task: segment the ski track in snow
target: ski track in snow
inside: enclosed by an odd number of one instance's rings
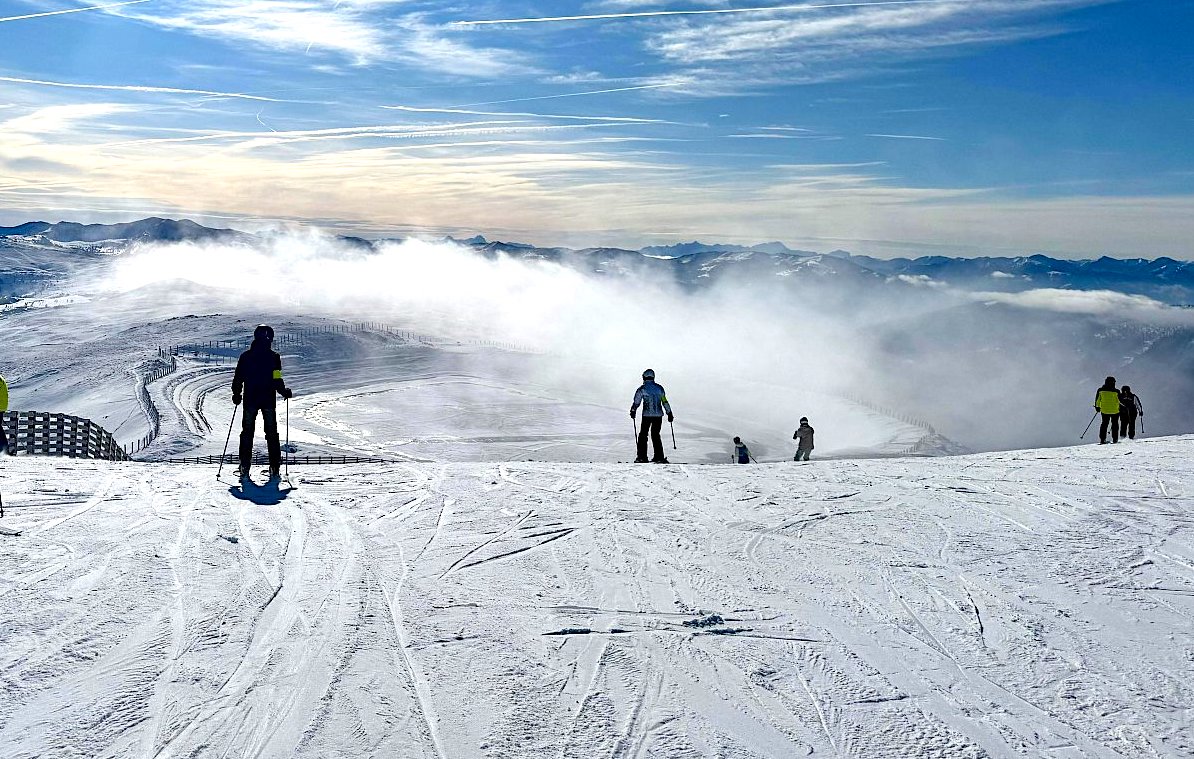
[[[263,506],[237,497],[210,467],[98,463],[20,457],[2,462],[7,526],[24,534],[0,539],[0,756],[9,757],[742,757],[1186,757],[1194,755],[1194,509],[1193,438],[1169,438],[1127,445],[991,454],[959,458],[856,460],[742,467],[519,463],[421,463],[296,469],[296,488]],[[202,415],[202,394],[226,378],[196,370],[165,383],[157,393],[177,411],[169,423],[201,435],[213,431]]]

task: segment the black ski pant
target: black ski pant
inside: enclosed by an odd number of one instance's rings
[[[663,417],[644,416],[639,432],[637,444],[637,459],[646,461],[647,455],[648,433],[654,450],[654,460],[658,461],[666,458],[661,435]]]
[[[4,413],[0,411],[0,453],[8,452],[8,442],[4,427]]]
[[[257,414],[261,414],[265,433],[270,469],[275,470],[281,467],[281,449],[277,425],[276,407],[256,407],[245,402],[243,412],[239,457],[243,472],[248,472],[252,462],[253,446]]]
[[[1099,434],[1101,443],[1106,443],[1108,428],[1110,428],[1113,442],[1118,442],[1119,438],[1119,415],[1103,413]]]
[[[1120,438],[1134,439],[1137,414],[1133,413],[1132,414],[1121,412],[1119,416],[1120,432]]]

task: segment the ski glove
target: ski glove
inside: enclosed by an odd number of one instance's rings
[[[669,423],[671,423],[674,421],[674,417],[670,412],[667,416]]]
[[[288,400],[293,397],[293,391],[289,388],[283,388],[280,392],[283,397]]]
[[[632,410],[628,413],[632,419],[636,419],[636,411]]]
[[[232,400],[235,406],[240,405],[242,399],[240,394],[234,393],[232,397]]]

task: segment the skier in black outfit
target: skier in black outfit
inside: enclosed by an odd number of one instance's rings
[[[273,328],[260,324],[255,330],[252,346],[239,357],[232,386],[234,406],[241,403],[243,390],[244,407],[239,451],[240,467],[239,473],[242,478],[248,477],[252,461],[253,441],[258,411],[262,416],[268,450],[270,478],[275,480],[280,476],[281,452],[277,423],[275,393],[289,400],[294,394],[285,384],[282,377],[281,357],[271,347],[274,336]]]
[[[1120,438],[1134,439],[1137,416],[1144,417],[1141,400],[1131,390],[1130,386],[1124,385],[1119,391],[1120,401],[1119,421],[1120,427]]]

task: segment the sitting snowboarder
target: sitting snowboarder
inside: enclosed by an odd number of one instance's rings
[[[669,463],[665,454],[661,435],[662,421],[665,411],[670,424],[674,419],[664,388],[655,382],[655,372],[649,368],[642,373],[643,384],[635,393],[629,414],[634,420],[640,403],[643,407],[643,422],[638,434],[636,463],[647,463],[647,443],[649,434],[654,451],[653,463]]]
[[[733,438],[734,448],[733,461],[739,464],[746,464],[750,463],[751,457],[748,447],[742,441],[740,437],[736,436]]]
[[[273,328],[260,324],[255,330],[252,346],[239,357],[232,386],[234,406],[241,403],[243,390],[244,405],[239,455],[240,461],[239,475],[242,479],[249,477],[253,451],[253,442],[258,412],[262,416],[268,451],[270,479],[279,479],[281,464],[281,447],[278,433],[276,409],[276,393],[289,400],[294,394],[283,382],[280,355],[272,350]]]
[[[809,424],[807,417],[801,417],[798,429],[794,432],[793,439],[798,441],[798,448],[794,458],[795,461],[808,461],[811,453],[814,447],[814,430]]]

